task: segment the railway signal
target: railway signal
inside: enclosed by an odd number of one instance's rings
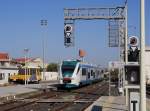
[[[67,33],[71,33],[72,31],[72,26],[70,24],[68,25],[69,24],[65,25],[65,32]]]
[[[139,41],[138,37],[134,36],[130,36],[132,37],[129,37],[129,43],[128,58],[128,62],[125,66],[126,79],[128,82],[128,84],[135,84],[139,85],[140,83],[140,69],[138,61],[139,63],[139,48],[138,50]]]
[[[129,45],[128,54],[128,61],[125,65],[125,71],[126,79],[127,83],[125,87],[126,87],[126,88],[127,99],[125,100],[129,102],[128,106],[129,104],[130,111],[139,111],[139,106],[140,100],[139,93],[140,77],[140,72],[139,57],[139,52],[140,52],[138,47],[139,43],[139,41],[138,37],[134,36],[130,36],[132,37],[129,37],[128,41]],[[127,94],[128,92],[129,94],[129,95]]]
[[[64,29],[64,44],[67,48],[68,47],[73,45],[73,24],[65,24]]]
[[[129,44],[128,57],[128,61],[131,62],[138,62],[139,60],[139,51],[138,47],[139,41],[138,37],[134,36],[130,36],[132,37],[129,37]]]

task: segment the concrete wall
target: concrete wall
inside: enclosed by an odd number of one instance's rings
[[[41,76],[42,81],[47,81],[54,80],[58,80],[58,72],[45,72],[44,75],[42,71]]]

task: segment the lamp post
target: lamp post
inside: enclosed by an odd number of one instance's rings
[[[45,34],[42,38],[42,49],[43,63],[43,79],[46,79],[44,78],[45,72]],[[44,28],[46,28],[48,23],[48,21],[44,19],[42,20],[41,21],[41,26]]]
[[[27,56],[29,49],[27,48],[24,49],[25,61],[25,86],[27,83],[27,63],[26,65],[27,61]]]

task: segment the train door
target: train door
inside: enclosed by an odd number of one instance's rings
[[[94,69],[91,69],[91,80],[93,80]]]
[[[81,79],[82,74],[81,73],[81,67],[79,66],[76,73],[76,77],[78,81],[78,83]]]
[[[93,80],[97,79],[96,78],[96,75],[97,71],[95,68],[93,71],[92,78],[93,76]]]
[[[90,80],[91,78],[90,69],[87,69],[87,71],[86,80]]]
[[[87,69],[86,68],[82,68],[81,80],[83,81],[86,80],[87,76],[86,78],[87,73]]]

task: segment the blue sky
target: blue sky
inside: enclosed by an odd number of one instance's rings
[[[45,53],[47,62],[59,62],[63,59],[76,58],[78,57],[78,51],[80,48],[85,50],[87,53],[86,60],[90,62],[103,65],[104,64],[106,65],[108,61],[113,60],[118,60],[118,48],[108,48],[108,40],[107,21],[103,20],[99,21],[100,20],[92,21],[77,21],[75,25],[75,47],[69,48],[64,48],[64,37],[63,33],[64,27],[63,8],[67,8],[90,7],[114,7],[118,5],[120,6],[124,4],[124,0],[0,0],[0,39],[1,37],[0,46],[0,52],[7,52],[13,57],[23,57],[24,54],[23,51],[24,48],[30,48],[29,55],[32,57],[42,57],[42,38],[44,35],[46,42],[46,49]],[[139,36],[139,0],[128,0],[128,21],[129,35],[135,35]],[[146,44],[150,46],[150,32],[147,30],[150,29],[150,0],[146,0]],[[40,25],[40,19],[48,19],[48,26],[46,29],[42,29]]]

